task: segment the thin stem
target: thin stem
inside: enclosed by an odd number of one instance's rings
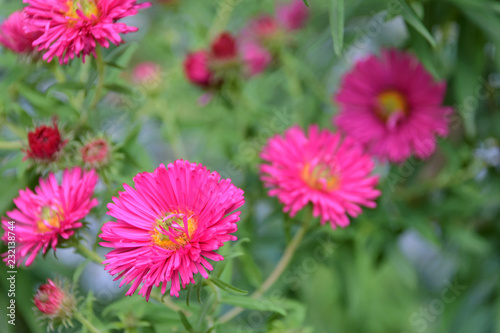
[[[103,258],[98,254],[85,246],[80,242],[76,247],[77,252],[78,252],[83,256],[99,264],[101,264],[106,260]]]
[[[150,297],[163,304],[167,307],[175,312],[182,311],[186,317],[192,316],[191,312],[188,311],[175,304],[170,298],[169,296],[163,298],[159,295],[154,293],[151,293]]]
[[[97,48],[96,51],[96,62],[98,74],[98,80],[94,97],[90,105],[91,110],[95,109],[101,97],[104,84],[105,76],[105,66],[101,48]]]
[[[79,311],[75,311],[74,313],[74,317],[79,321],[81,322],[83,326],[87,328],[90,332],[95,333],[102,333],[97,328],[92,325],[92,323],[87,320]]]
[[[303,223],[301,227],[287,246],[280,260],[275,268],[264,282],[250,297],[254,299],[260,299],[267,290],[274,284],[284,271],[290,262],[292,258],[303,238],[308,228],[309,223],[312,217],[312,214],[307,214],[308,218],[305,223]],[[245,309],[238,307],[236,307],[221,316],[218,322],[220,324],[226,323],[236,316],[241,313]]]

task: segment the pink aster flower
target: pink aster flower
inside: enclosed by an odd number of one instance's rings
[[[243,30],[241,34],[243,39],[248,39],[261,41],[265,41],[273,38],[279,33],[280,29],[279,25],[274,17],[270,15],[261,15],[251,20]]]
[[[336,96],[336,100],[340,106],[340,112],[334,120],[339,129],[362,144],[374,155],[392,162],[402,162],[413,154],[421,158],[425,158],[432,154],[435,149],[435,135],[446,136],[448,132],[447,118],[452,111],[450,107],[441,106],[446,90],[445,82],[437,83],[413,55],[392,49],[383,51],[380,58],[372,56],[363,61],[358,62],[353,70],[344,77],[340,90]]]
[[[34,40],[41,36],[41,32],[33,32],[27,33],[23,30],[26,25],[26,18],[23,12],[18,11],[11,14],[0,26],[0,44],[9,49],[17,53],[27,54],[34,51],[32,44]]]
[[[128,26],[124,23],[116,23],[120,19],[137,14],[139,9],[148,7],[150,3],[137,4],[137,0],[22,0],[30,5],[24,9],[29,21],[25,28],[27,33],[44,33],[33,44],[39,51],[46,50],[43,59],[50,62],[54,57],[58,57],[61,64],[66,64],[71,59],[81,56],[84,63],[87,55],[91,54],[95,55],[95,49],[97,45],[108,48],[111,43],[117,45],[123,42],[120,33],[128,33],[137,31],[137,28]]]
[[[291,31],[301,29],[304,25],[308,17],[308,9],[303,0],[293,0],[289,3],[286,3],[278,5],[276,11],[276,19],[280,25],[284,27],[286,30]]]
[[[142,283],[139,294],[148,299],[153,286],[159,287],[162,283],[161,293],[165,293],[170,281],[170,295],[178,297],[181,283],[183,288],[190,283],[195,283],[193,275],[199,272],[204,278],[208,278],[207,270],[213,269],[207,259],[218,261],[225,259],[215,251],[227,241],[237,239],[231,234],[236,231],[240,213],[233,211],[244,204],[243,191],[234,186],[229,179],[223,180],[217,172],[211,172],[200,164],[177,160],[167,168],[162,164],[152,173],[140,173],[134,179],[135,189],[125,184],[125,192],[120,192],[118,198],[113,198],[113,203],[108,204],[109,212],[117,221],[104,223],[100,237],[107,242],[101,242],[102,246],[113,248],[106,256],[105,268],[112,275],[117,275],[116,279],[123,278],[121,285],[132,284],[126,295],[132,295]]]
[[[213,78],[214,74],[209,67],[210,56],[208,52],[204,50],[193,52],[187,55],[184,64],[184,72],[189,81],[195,84],[206,88],[210,86],[214,82]]]
[[[98,178],[94,171],[86,172],[77,167],[73,169],[64,171],[61,185],[59,185],[53,172],[44,180],[40,179],[40,183],[34,192],[29,189],[19,191],[19,196],[13,200],[17,208],[7,213],[8,218],[2,218],[2,226],[5,231],[2,240],[8,244],[8,235],[15,233],[16,251],[16,262],[19,267],[27,256],[26,267],[32,263],[41,249],[44,255],[50,247],[55,250],[60,238],[69,239],[78,228],[82,227],[81,221],[98,202],[92,198],[94,188],[97,182]],[[11,232],[9,221],[15,221],[15,229]],[[8,253],[4,253],[4,261],[8,261]]]
[[[378,177],[370,175],[375,165],[369,156],[363,153],[362,148],[349,138],[342,140],[340,134],[334,134],[327,130],[320,130],[314,125],[309,128],[308,136],[297,126],[288,129],[283,136],[274,136],[264,148],[260,157],[266,162],[260,166],[261,178],[266,188],[270,188],[269,195],[276,196],[284,206],[284,212],[289,212],[292,217],[309,203],[313,204],[313,217],[321,216],[321,224],[329,222],[332,228],[338,226],[345,227],[350,224],[347,215],[355,217],[361,213],[361,205],[372,208],[376,206],[375,199],[381,194],[375,187],[378,182]]]
[[[72,295],[67,286],[63,286],[60,282],[53,282],[52,280],[48,279],[46,284],[41,285],[34,297],[34,302],[36,307],[42,315],[42,318],[49,319],[49,328],[52,330],[55,324],[61,323],[66,326],[71,323],[71,319],[76,308],[76,301],[74,296]]]
[[[249,40],[242,40],[240,47],[240,51],[242,55],[242,58],[247,75],[253,76],[258,74],[264,71],[268,67],[272,60],[272,55],[267,49],[263,47],[257,42]]]

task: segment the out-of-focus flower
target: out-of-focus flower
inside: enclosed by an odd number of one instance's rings
[[[66,144],[68,140],[62,140],[56,121],[54,118],[53,123],[53,127],[42,125],[35,128],[35,130],[28,133],[28,142],[29,146],[26,152],[25,160],[29,158],[38,161],[53,161],[58,158],[58,154]]]
[[[236,41],[232,35],[226,32],[224,32],[217,37],[213,42],[211,46],[211,54],[214,59],[219,60],[227,60],[234,59],[238,54],[237,45]]]
[[[242,40],[240,48],[241,56],[245,66],[245,70],[246,74],[251,76],[256,75],[264,71],[272,61],[272,55],[267,49],[263,47],[257,42],[249,40]]]
[[[36,187],[34,192],[29,189],[19,191],[19,196],[13,200],[17,208],[6,213],[9,218],[2,218],[2,226],[5,231],[9,230],[9,221],[16,221],[15,231],[16,241],[16,262],[19,267],[27,256],[25,265],[29,266],[34,260],[41,249],[44,255],[50,247],[55,250],[60,238],[67,240],[83,225],[80,221],[98,204],[97,199],[91,197],[98,179],[94,170],[87,172],[77,168],[64,171],[61,185],[59,185],[54,174],[50,173],[46,180],[40,179],[40,185]],[[8,242],[8,232],[5,232],[2,238],[3,242]],[[6,262],[8,253],[4,253],[3,257]]]
[[[345,227],[350,224],[347,215],[355,217],[362,212],[361,205],[372,208],[376,206],[375,199],[381,194],[375,187],[378,182],[378,177],[369,175],[374,169],[374,164],[369,156],[364,154],[361,147],[347,137],[344,141],[339,134],[334,134],[326,130],[319,131],[316,125],[310,127],[308,136],[297,126],[291,128],[285,132],[284,136],[276,136],[270,140],[261,153],[261,158],[268,163],[262,164],[260,168],[262,180],[267,188],[270,188],[269,195],[276,196],[284,206],[284,212],[289,212],[292,217],[309,203],[313,204],[313,217],[321,217],[321,224],[329,222],[332,228],[338,226]]]
[[[108,206],[110,215],[118,220],[104,223],[100,237],[105,241],[100,245],[113,248],[106,256],[105,269],[118,278],[123,278],[121,285],[132,284],[126,295],[132,295],[142,283],[139,294],[148,299],[153,287],[162,284],[161,293],[164,294],[170,281],[170,295],[178,297],[181,283],[183,288],[190,283],[194,283],[194,274],[199,273],[205,278],[209,278],[206,269],[213,270],[212,266],[207,260],[219,261],[225,259],[216,252],[227,241],[237,239],[232,234],[237,230],[240,212],[233,212],[244,204],[243,191],[234,186],[231,181],[222,179],[218,173],[209,171],[200,164],[177,160],[167,168],[162,164],[152,173],[142,173],[134,177],[135,189],[125,184],[125,191],[118,194]]]
[[[111,152],[110,145],[107,140],[103,138],[99,138],[94,140],[87,142],[80,150],[82,160],[85,165],[94,168],[100,167],[107,164],[109,160]]]
[[[11,14],[0,26],[0,44],[9,49],[17,53],[24,54],[28,54],[34,51],[32,44],[37,38],[41,36],[41,32],[33,32],[27,33],[23,30],[26,23],[26,18],[24,12],[18,11]]]
[[[42,58],[50,62],[54,57],[58,57],[61,64],[65,64],[75,57],[81,57],[84,63],[87,55],[91,54],[95,55],[95,51],[97,44],[107,49],[111,43],[117,45],[123,42],[120,33],[128,33],[137,31],[137,28],[128,26],[124,23],[116,23],[120,19],[137,14],[137,10],[148,7],[150,3],[137,4],[137,0],[22,0],[29,5],[24,10],[27,16],[27,23],[24,30],[28,33],[43,33],[33,44],[39,51],[46,50]]]
[[[303,0],[293,0],[289,3],[283,3],[278,5],[276,9],[276,19],[279,24],[284,28],[289,31],[299,30],[303,27],[308,17],[308,9]]]
[[[186,76],[189,80],[191,82],[202,87],[209,87],[213,82],[213,74],[209,67],[210,56],[208,52],[203,50],[201,50],[188,54],[184,62],[184,71]]]
[[[273,38],[279,33],[280,29],[279,25],[274,17],[270,15],[261,15],[251,20],[243,30],[241,35],[243,39],[248,39],[260,41],[265,41]]]
[[[36,307],[40,312],[43,319],[49,319],[49,328],[53,329],[55,325],[62,324],[65,326],[71,325],[71,319],[76,308],[76,302],[75,298],[66,287],[61,286],[58,282],[56,283],[49,279],[48,279],[46,284],[41,285],[38,289],[34,297],[34,302]]]
[[[335,117],[334,122],[339,129],[365,146],[371,154],[383,159],[387,159],[392,162],[402,162],[413,154],[421,158],[425,158],[431,155],[435,149],[435,135],[446,136],[448,132],[447,118],[452,112],[452,108],[442,106],[446,88],[446,82],[437,83],[413,55],[392,49],[383,51],[380,58],[373,56],[357,63],[355,68],[344,77],[341,87],[335,99],[340,104],[340,113]]]
[[[162,77],[162,70],[160,65],[154,62],[141,62],[135,66],[132,72],[132,82],[137,85],[145,86],[149,89],[153,90],[161,84],[162,80],[161,75]]]

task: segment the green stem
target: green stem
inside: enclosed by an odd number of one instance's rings
[[[105,66],[101,48],[97,48],[96,51],[96,63],[98,74],[98,80],[95,94],[90,106],[90,109],[93,110],[95,109],[101,97],[103,88],[104,87],[105,73]]]
[[[189,317],[193,314],[177,305],[173,302],[172,301],[168,295],[164,297],[161,296],[155,293],[151,293],[150,297],[163,304],[167,307],[175,312],[182,311],[186,317]]]
[[[270,289],[284,271],[290,262],[292,258],[303,238],[308,228],[310,222],[312,218],[312,213],[306,210],[307,218],[306,223],[303,223],[301,227],[287,246],[280,260],[274,269],[268,277],[264,282],[250,297],[254,299],[260,299],[268,289]],[[242,312],[245,309],[238,307],[231,310],[220,317],[218,323],[221,324],[228,322]]]
[[[105,259],[103,258],[98,254],[85,246],[80,242],[76,247],[77,251],[78,252],[83,256],[99,264],[102,264]]]
[[[97,328],[93,326],[91,322],[86,319],[79,311],[75,311],[74,316],[77,320],[81,322],[83,326],[93,333],[102,333]]]
[[[22,148],[22,142],[20,141],[0,141],[0,150],[18,150]]]

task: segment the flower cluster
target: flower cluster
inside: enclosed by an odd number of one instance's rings
[[[278,4],[275,17],[268,15],[260,16],[250,21],[238,36],[234,36],[227,32],[222,33],[213,41],[209,50],[199,50],[188,54],[185,59],[184,64],[185,75],[191,83],[206,89],[217,89],[225,79],[230,78],[234,73],[248,77],[260,74],[269,66],[273,59],[273,51],[287,40],[291,32],[302,28],[308,16],[308,10],[302,0],[293,0],[290,4]]]

